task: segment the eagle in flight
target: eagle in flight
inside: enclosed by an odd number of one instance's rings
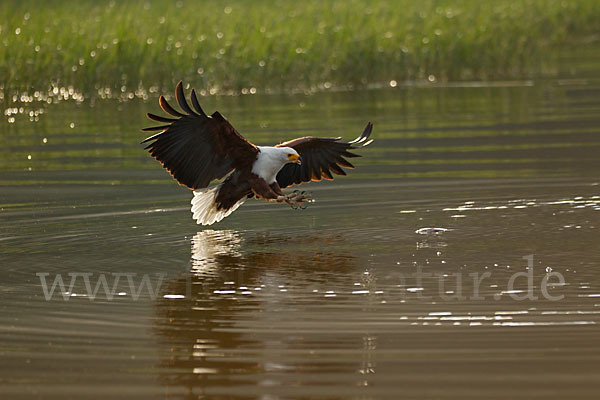
[[[246,199],[254,197],[277,203],[286,203],[293,208],[304,208],[306,202],[312,201],[310,195],[296,191],[286,196],[281,189],[305,182],[333,179],[332,173],[339,175],[347,175],[341,167],[354,168],[345,158],[360,156],[347,151],[366,146],[372,142],[369,138],[373,125],[369,122],[360,136],[351,142],[343,142],[338,138],[301,137],[273,146],[257,146],[247,140],[218,112],[208,115],[202,110],[193,88],[190,96],[193,110],[185,99],[182,85],[180,81],[175,89],[176,100],[183,112],[177,111],[160,95],[159,102],[162,109],[174,118],[147,113],[147,117],[164,125],[141,129],[145,132],[160,131],[141,142],[149,144],[144,148],[168,170],[176,180],[194,191],[191,211],[198,224],[209,225],[222,220],[242,205]],[[224,179],[219,184],[208,187],[212,180]]]

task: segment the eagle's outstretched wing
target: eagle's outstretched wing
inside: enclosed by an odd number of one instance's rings
[[[220,113],[216,112],[209,116],[203,111],[199,104],[194,90],[190,91],[193,110],[185,100],[181,81],[175,91],[177,101],[184,113],[177,111],[169,105],[162,95],[159,99],[159,104],[164,111],[176,118],[168,118],[148,113],[147,116],[154,121],[165,123],[164,125],[142,129],[142,131],[161,131],[156,134],[145,139],[142,143],[150,143],[144,148],[165,167],[178,182],[192,189],[206,188],[212,180],[222,178],[234,169],[240,169],[253,164],[259,149],[242,137]]]
[[[372,130],[373,125],[369,122],[360,136],[351,142],[340,142],[340,138],[325,138],[307,137],[299,138],[279,144],[275,147],[292,147],[298,152],[302,159],[302,164],[286,164],[279,172],[276,179],[280,187],[283,188],[295,184],[312,181],[318,181],[324,178],[329,180],[333,179],[331,172],[338,175],[347,175],[341,167],[350,168],[355,167],[343,157],[360,157],[360,155],[354,154],[347,150],[355,149],[366,146],[373,141],[368,139]]]

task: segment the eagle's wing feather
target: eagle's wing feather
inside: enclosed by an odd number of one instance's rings
[[[150,114],[146,115],[152,120],[169,124],[156,127],[146,128],[141,131],[153,131],[160,130],[161,132],[147,138],[142,143],[149,143],[146,148],[171,174],[178,182],[190,188],[195,189],[207,187],[212,180],[221,179],[234,169],[248,168],[252,165],[258,153],[258,148],[249,142],[235,130],[231,124],[220,114],[216,112],[211,116],[207,116],[202,110],[193,90],[191,95],[191,99],[194,110],[190,107],[185,99],[181,81],[176,88],[176,100],[184,113],[177,111],[161,96],[158,101],[162,109],[175,118],[168,118]]]
[[[287,163],[279,172],[276,179],[280,187],[283,188],[296,184],[312,181],[318,181],[323,178],[329,180],[333,179],[332,172],[337,175],[347,175],[340,166],[347,168],[353,168],[355,167],[344,158],[361,157],[358,155],[350,152],[347,150],[355,149],[366,146],[373,141],[368,139],[372,130],[373,125],[369,122],[360,136],[351,142],[340,142],[341,138],[327,138],[305,137],[295,139],[280,144],[275,147],[292,147],[297,151],[302,159],[302,165]]]

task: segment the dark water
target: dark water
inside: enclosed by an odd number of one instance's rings
[[[29,122],[27,106],[14,122],[0,125],[0,394],[3,398],[249,398],[272,399],[305,398],[598,398],[600,375],[600,274],[600,176],[600,80],[579,77],[560,80],[443,87],[408,87],[306,96],[256,96],[203,98],[205,110],[219,109],[251,140],[261,145],[308,134],[354,138],[369,119],[375,123],[374,141],[349,177],[309,185],[317,201],[304,212],[252,200],[221,223],[203,230],[190,219],[188,190],[179,186],[138,146],[145,111],[158,111],[156,103],[100,103],[93,107],[66,102],[46,107],[37,122]],[[58,275],[66,284],[46,300],[42,280],[50,287]]]

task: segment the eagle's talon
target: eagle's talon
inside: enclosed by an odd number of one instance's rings
[[[312,198],[312,194],[306,191],[302,191],[294,190],[293,192],[285,196],[286,200],[284,201],[293,209],[298,210],[303,210],[307,208],[308,203],[315,202]]]

